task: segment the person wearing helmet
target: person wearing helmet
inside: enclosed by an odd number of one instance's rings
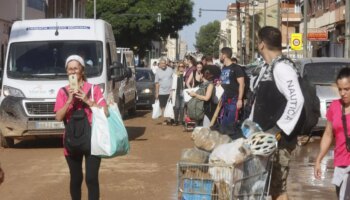
[[[260,126],[264,132],[270,133],[278,137],[278,147],[273,164],[272,176],[270,194],[273,200],[277,199],[282,200],[288,199],[287,190],[287,179],[289,171],[289,165],[291,153],[295,148],[297,143],[297,135],[292,133],[300,117],[304,104],[304,100],[298,79],[298,75],[291,62],[281,61],[282,56],[282,36],[280,30],[274,27],[267,26],[260,29],[258,33],[258,50],[265,61],[265,65],[263,66],[257,79],[254,85],[253,105],[249,118]]]

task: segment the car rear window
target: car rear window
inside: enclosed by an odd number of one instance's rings
[[[331,84],[335,83],[336,79],[337,76],[340,70],[345,67],[350,67],[350,63],[337,63],[326,62],[322,63],[310,63],[305,65],[304,68],[303,74],[304,78],[306,76],[311,83],[316,84]]]
[[[136,80],[139,81],[152,81],[154,80],[154,76],[152,72],[151,71],[141,70],[137,70],[136,73]]]

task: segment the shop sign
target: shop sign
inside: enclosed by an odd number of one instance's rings
[[[309,32],[307,35],[307,39],[310,41],[326,41],[330,40],[328,38],[328,31],[324,30],[326,31]]]

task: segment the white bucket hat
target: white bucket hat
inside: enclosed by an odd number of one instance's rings
[[[69,56],[66,60],[65,67],[66,69],[69,62],[74,60],[78,62],[84,67],[85,67],[85,63],[82,57],[78,55],[73,55]]]

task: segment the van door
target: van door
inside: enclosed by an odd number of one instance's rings
[[[119,82],[116,81],[108,78],[108,86],[105,88],[108,88],[107,95],[110,99],[110,96],[114,96],[113,97],[114,102],[119,103]],[[106,66],[109,71],[113,63],[117,62],[116,59],[116,57],[112,54],[116,54],[115,53],[113,50],[113,46],[112,48],[114,42],[107,41],[106,46]],[[106,73],[109,74],[109,72]]]
[[[125,52],[124,56],[125,54],[126,67],[131,69],[132,73],[132,75],[129,79],[128,77],[125,87],[126,92],[128,97],[128,102],[127,100],[128,105],[133,106],[134,102],[136,105],[136,90],[135,71],[135,67],[133,53],[132,51],[128,51],[130,52]]]

